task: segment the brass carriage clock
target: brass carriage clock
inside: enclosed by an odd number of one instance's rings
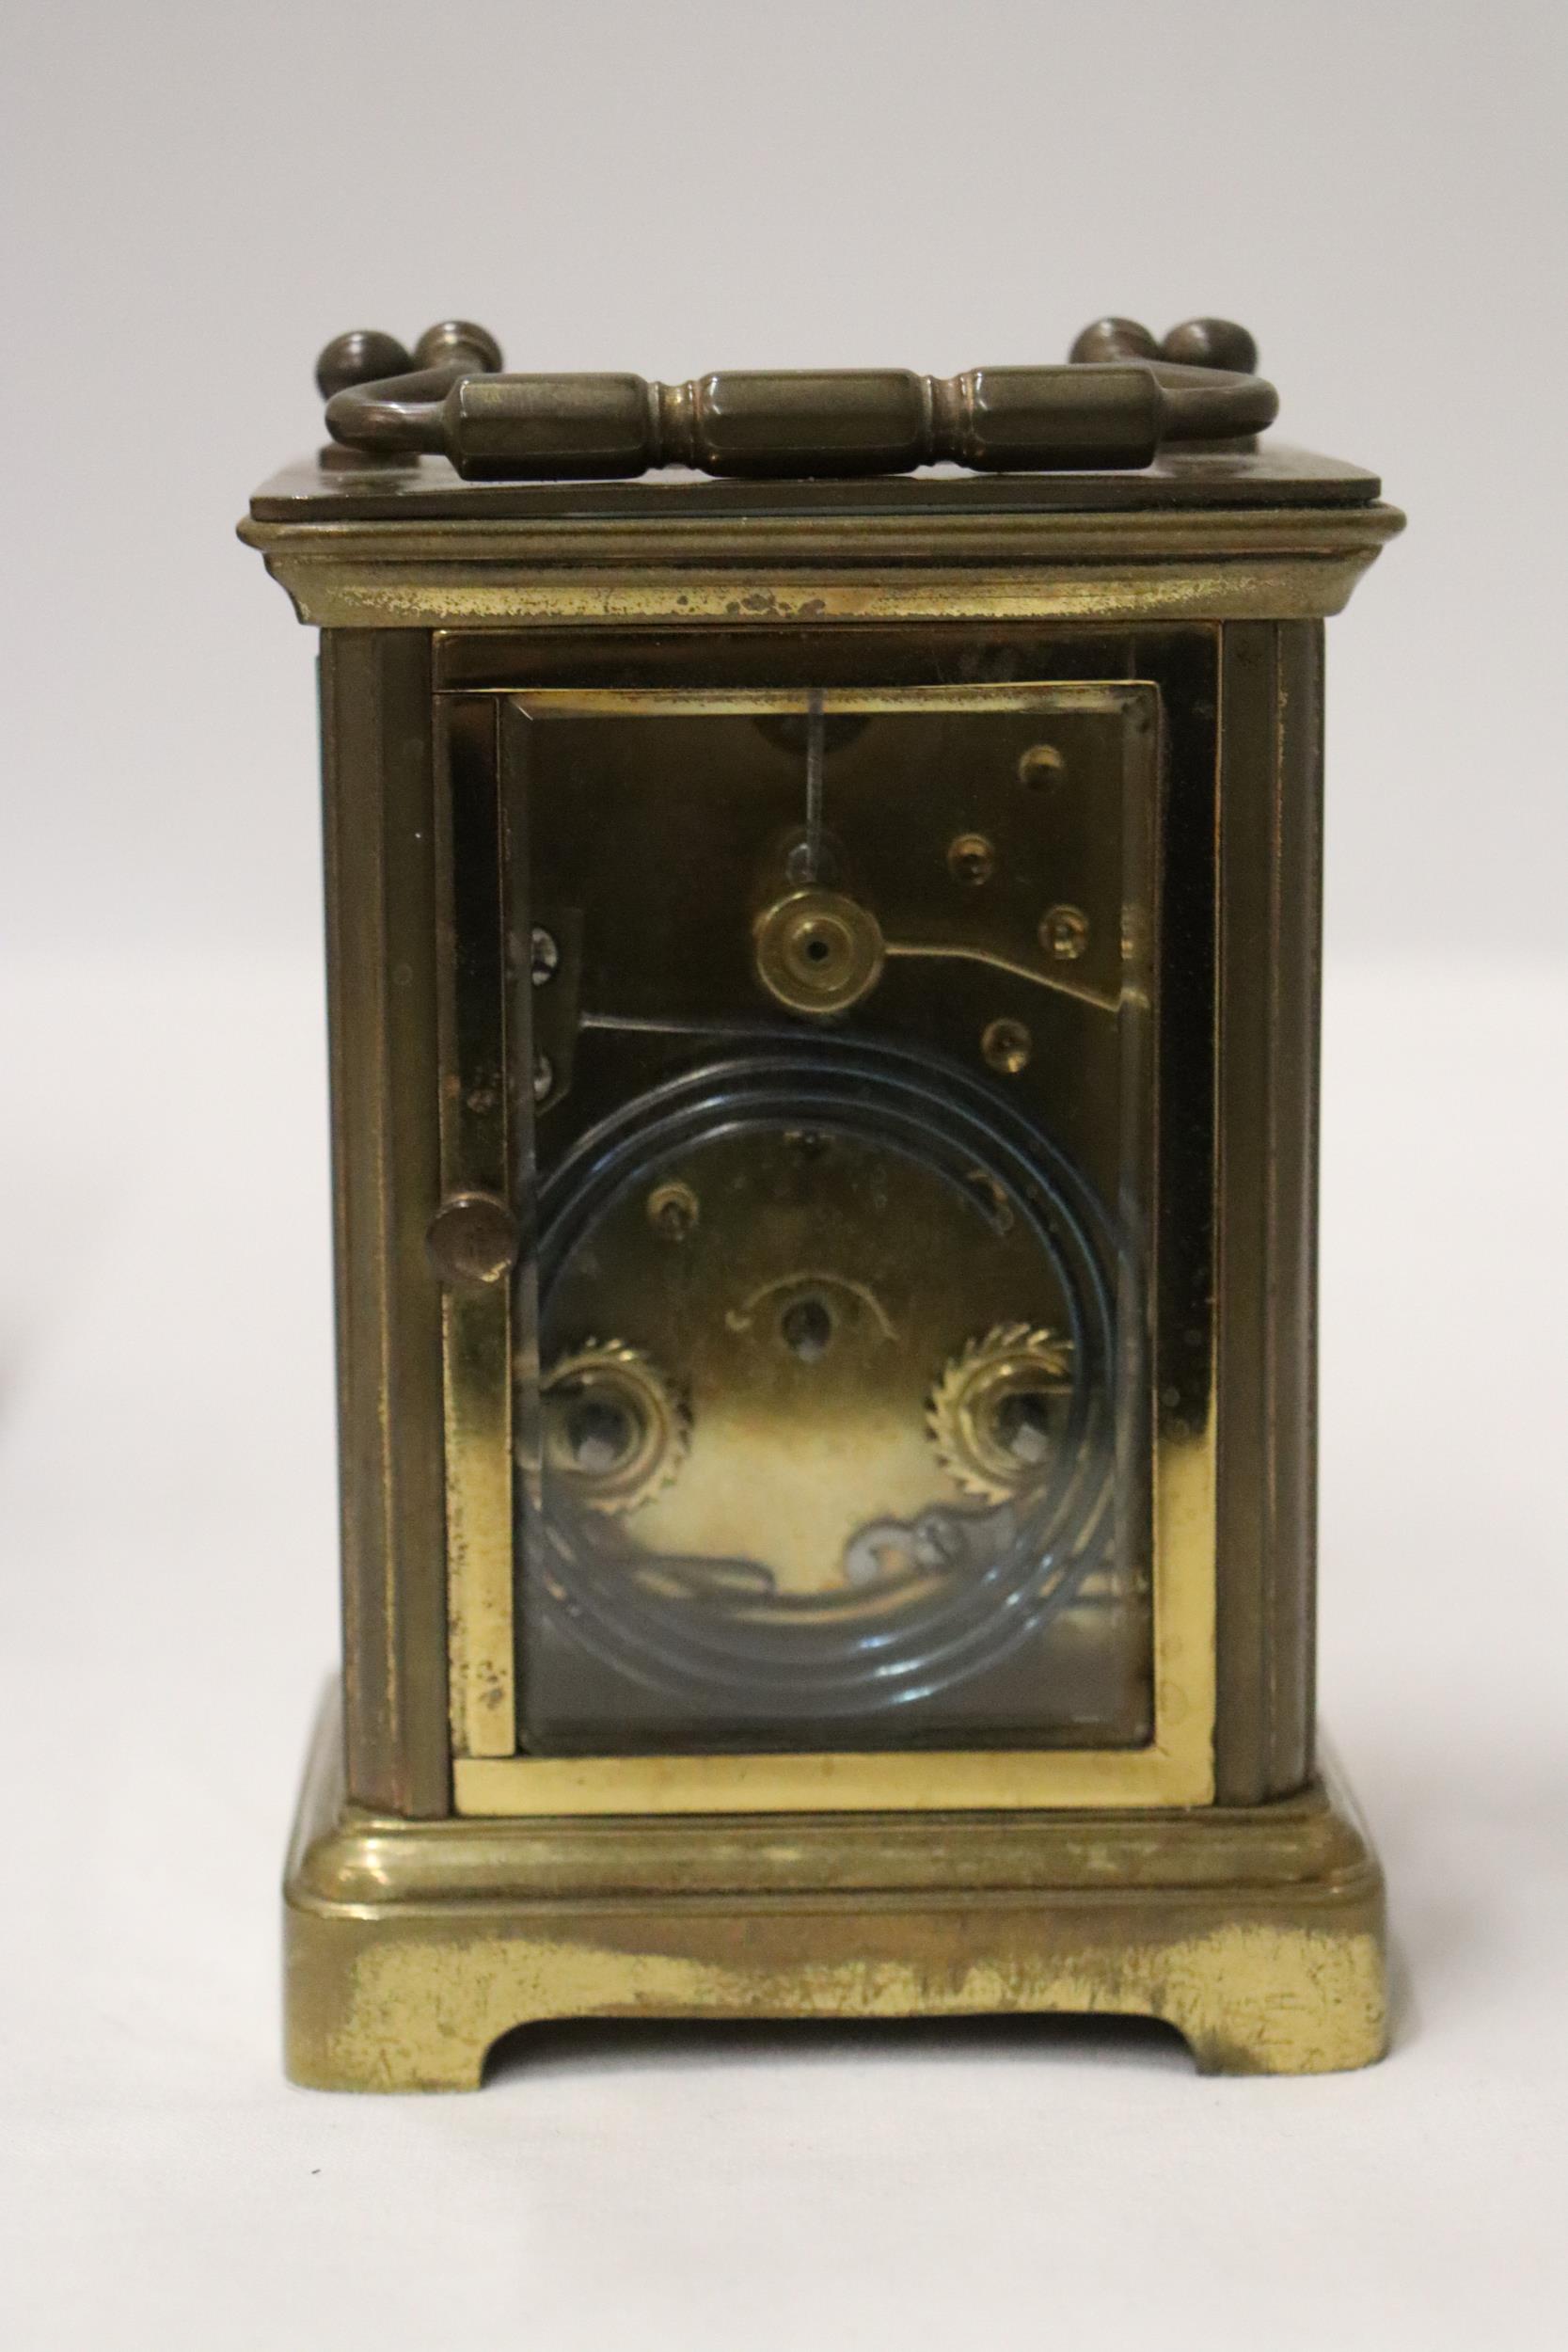
[[[1168,2019],[1208,2069],[1298,2072],[1359,2065],[1385,2042],[1381,1879],[1370,1848],[1313,1756],[1314,1191],[1319,947],[1321,626],[1400,521],[1364,471],[1258,442],[1277,405],[1243,329],[1197,320],[1164,339],[1108,319],[1059,367],[701,377],[508,375],[482,329],[341,337],[321,360],[332,449],[264,487],[241,530],[322,637],[345,1624],[343,1679],[310,1763],[286,1889],[289,2069],[313,2086],[474,2086],[497,2038],[531,2019],[1101,2010]]]

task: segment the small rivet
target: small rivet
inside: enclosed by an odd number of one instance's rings
[[[539,927],[533,927],[531,937],[531,969],[532,984],[537,987],[546,985],[559,967],[560,952],[556,941],[548,931]]]
[[[673,1243],[684,1242],[695,1228],[700,1215],[700,1203],[691,1187],[678,1180],[657,1185],[649,1195],[646,1207],[649,1223],[661,1238]]]
[[[1018,771],[1020,781],[1027,787],[1034,790],[1042,789],[1058,780],[1065,771],[1065,759],[1059,749],[1052,743],[1040,742],[1030,747],[1019,757]]]
[[[536,1103],[542,1103],[549,1094],[554,1083],[554,1070],[549,1058],[542,1053],[537,1053],[534,1058],[532,1073],[532,1093]]]
[[[1084,910],[1069,904],[1059,904],[1049,908],[1040,922],[1038,933],[1041,945],[1053,958],[1063,961],[1077,961],[1085,953],[1089,943],[1089,920]]]
[[[994,871],[995,856],[993,845],[985,835],[977,833],[963,833],[956,836],[949,845],[946,855],[947,866],[954,879],[966,885],[978,886],[987,882]]]
[[[1027,1066],[1032,1051],[1032,1037],[1024,1024],[1008,1016],[991,1021],[984,1030],[980,1041],[983,1057],[991,1068],[1005,1074],[1017,1075]]]

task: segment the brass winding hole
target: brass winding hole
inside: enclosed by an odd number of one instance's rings
[[[825,1355],[832,1342],[833,1330],[833,1317],[826,1303],[819,1296],[808,1295],[797,1299],[785,1308],[780,1319],[780,1334],[786,1347],[803,1363],[815,1363]]]
[[[870,912],[841,893],[812,887],[786,895],[763,912],[754,929],[757,973],[769,993],[793,1010],[819,1016],[843,1012],[867,993],[881,975],[884,948],[879,926]]]
[[[621,1401],[588,1391],[567,1408],[565,1437],[577,1468],[589,1474],[602,1474],[616,1468],[630,1455],[641,1433],[630,1408]]]
[[[1033,1466],[1045,1462],[1051,1449],[1051,1422],[1048,1399],[1039,1391],[1024,1390],[1003,1395],[995,1404],[993,1414],[995,1438],[1002,1449],[1021,1464]]]
[[[589,1341],[558,1359],[542,1380],[544,1475],[568,1482],[575,1497],[594,1509],[614,1513],[632,1511],[673,1480],[685,1457],[689,1438],[689,1414],[685,1403],[647,1356],[618,1342]]]
[[[1025,1490],[1038,1480],[1059,1445],[1071,1381],[1072,1342],[1047,1327],[1019,1324],[996,1327],[973,1340],[944,1368],[928,1400],[927,1425],[942,1465],[960,1487],[998,1502]]]

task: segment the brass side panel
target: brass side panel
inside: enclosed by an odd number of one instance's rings
[[[349,1788],[356,1799],[413,1816],[441,1814],[449,1804],[441,1431],[441,1339],[437,1287],[424,1258],[423,1234],[438,1198],[429,638],[353,630],[324,637],[321,664],[344,1628],[345,1733]]]
[[[1159,2017],[1183,2034],[1203,2072],[1290,2074],[1338,2071],[1373,2062],[1386,2047],[1383,1893],[1378,1865],[1342,1795],[1319,1784],[1282,1804],[1234,1810],[996,1816],[673,1822],[463,1821],[414,1824],[343,1805],[330,1715],[308,1778],[286,1881],[287,2065],[293,2081],[322,2090],[476,2089],[493,2043],[518,2025],[562,2018],[645,2017],[753,2020],[1070,2011]]]
[[[1312,1770],[1316,1483],[1316,1199],[1322,865],[1321,625],[1232,625],[1222,633],[1220,751],[1218,1385],[1219,1718],[1215,1772],[1221,1803],[1254,1804],[1302,1787]]]

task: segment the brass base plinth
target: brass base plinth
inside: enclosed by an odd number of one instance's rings
[[[339,1724],[329,1711],[309,1762],[286,1883],[287,2065],[293,2081],[315,2088],[395,2090],[476,2088],[495,2041],[527,2022],[600,2017],[760,2020],[1055,2011],[1148,2015],[1176,2026],[1204,2072],[1300,2074],[1357,2068],[1381,2057],[1386,2042],[1382,1879],[1376,1859],[1341,1792],[1319,1781],[1298,1796],[1257,1808],[985,1814],[404,1821],[343,1804]]]

